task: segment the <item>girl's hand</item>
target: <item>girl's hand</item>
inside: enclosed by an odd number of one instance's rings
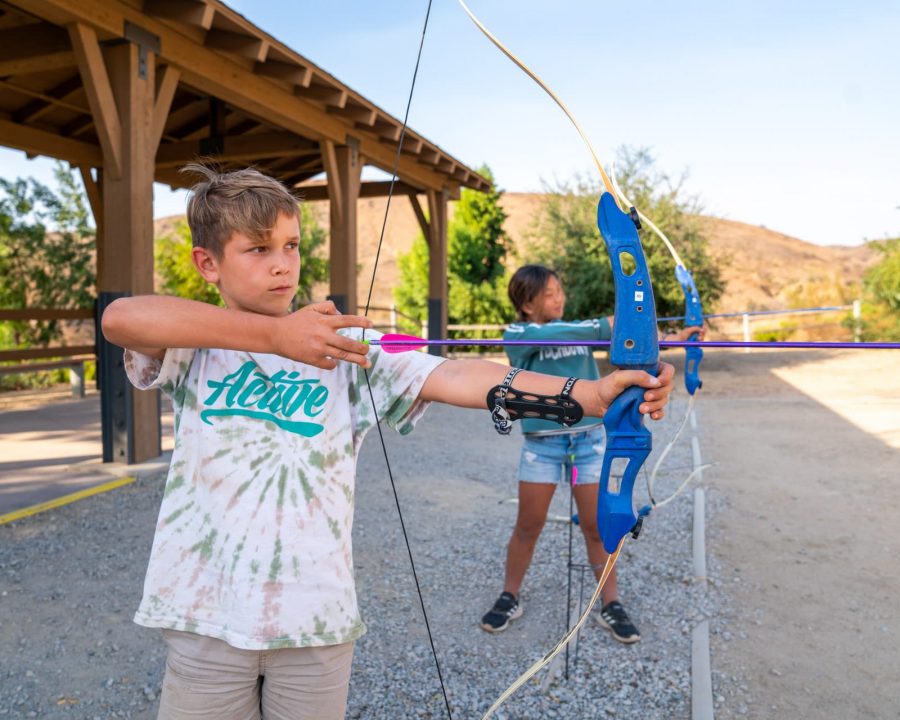
[[[706,330],[705,326],[688,326],[678,330],[670,331],[665,333],[662,339],[667,340],[684,341],[688,341],[694,333],[698,334],[696,341],[702,341],[705,335]]]
[[[617,397],[627,388],[636,385],[648,389],[644,394],[644,400],[639,409],[642,414],[647,414],[654,420],[659,420],[665,416],[664,408],[674,387],[673,383],[675,371],[673,366],[661,361],[659,373],[657,377],[643,371],[629,370],[618,370],[596,382],[602,413],[597,416],[602,416]]]

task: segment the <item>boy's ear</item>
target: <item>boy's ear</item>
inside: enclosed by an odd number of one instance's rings
[[[212,284],[217,284],[219,279],[218,261],[215,257],[208,249],[200,247],[193,247],[191,253],[192,262],[197,270],[206,281]]]

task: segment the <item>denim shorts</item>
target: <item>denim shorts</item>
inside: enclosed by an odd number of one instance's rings
[[[525,435],[518,471],[518,481],[555,484],[563,480],[569,483],[573,462],[577,470],[577,484],[597,484],[600,478],[605,447],[605,432],[603,426],[599,424],[581,431],[542,435]]]

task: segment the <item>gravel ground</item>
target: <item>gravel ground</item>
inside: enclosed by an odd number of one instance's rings
[[[132,625],[131,616],[138,602],[164,478],[156,474],[124,488],[0,528],[0,647],[0,718],[155,718],[164,660],[164,646],[158,633]],[[411,436],[385,435],[451,706],[456,719],[479,717],[500,692],[559,639],[565,628],[567,526],[548,522],[523,590],[524,616],[507,631],[494,637],[479,630],[476,623],[501,590],[505,546],[515,517],[515,505],[504,502],[514,495],[520,437],[497,437],[484,413],[434,406]],[[693,582],[690,546],[691,494],[687,492],[647,521],[640,541],[628,543],[620,559],[620,594],[644,638],[634,646],[622,646],[591,622],[581,634],[577,662],[568,677],[542,691],[540,676],[505,704],[496,718],[690,718],[691,629],[703,617],[711,618],[712,632],[728,638],[721,611],[727,601],[714,580],[708,588]],[[442,718],[446,715],[377,435],[368,437],[360,458],[354,543],[361,607],[370,631],[356,645],[348,718]],[[715,702],[751,711],[752,703],[739,677],[714,674]],[[690,463],[690,442],[683,437],[666,462],[670,470],[659,482],[674,488]],[[653,429],[660,449],[683,408],[683,396],[676,400],[669,420]],[[551,514],[568,514],[568,492],[558,491]],[[715,523],[718,498],[708,491],[707,523]],[[584,561],[583,544],[575,535],[575,562]],[[710,574],[716,577],[715,555],[709,558]]]

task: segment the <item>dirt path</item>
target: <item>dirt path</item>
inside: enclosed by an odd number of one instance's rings
[[[723,503],[709,522],[708,545],[719,585],[732,599],[727,633],[712,637],[713,672],[743,678],[752,701],[750,716],[761,718],[900,718],[900,576],[897,559],[900,548],[900,359],[897,354],[854,351],[824,356],[807,353],[708,354],[704,367],[707,394],[697,403],[706,457],[719,463],[706,478]],[[741,708],[724,701],[718,708],[717,719],[742,716]]]

